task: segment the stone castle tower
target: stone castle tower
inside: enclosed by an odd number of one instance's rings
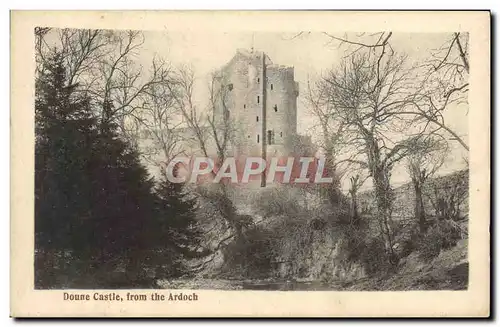
[[[273,64],[270,58],[263,52],[248,51],[239,49],[233,58],[217,72],[221,82],[227,89],[225,113],[220,112],[221,117],[228,119],[234,124],[236,133],[233,143],[235,155],[250,156],[287,156],[293,149],[293,142],[297,137],[297,108],[298,84],[294,79],[294,68]]]

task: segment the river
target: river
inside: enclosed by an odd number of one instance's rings
[[[320,281],[306,281],[284,280],[234,280],[212,279],[207,279],[179,280],[166,281],[168,280],[158,281],[158,286],[167,289],[190,289],[235,290],[252,290],[275,291],[315,291],[338,290],[342,289],[341,283],[327,283]]]

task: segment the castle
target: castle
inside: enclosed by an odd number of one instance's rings
[[[256,156],[285,156],[292,152],[294,142],[297,138],[297,108],[298,84],[294,79],[294,68],[273,64],[270,58],[263,52],[257,52],[239,49],[233,58],[216,73],[218,80],[227,90],[226,102],[217,114],[224,119],[229,119],[235,126],[236,133],[233,142],[235,155]]]

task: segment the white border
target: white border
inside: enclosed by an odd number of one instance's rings
[[[210,6],[204,1],[168,1],[168,7],[165,6],[165,1],[155,1],[147,0],[126,2],[122,1],[104,5],[103,1],[89,0],[80,3],[64,1],[8,1],[1,2],[7,9],[2,12],[3,33],[1,35],[3,61],[1,67],[2,76],[9,76],[10,59],[9,42],[9,14],[7,8],[13,9],[112,9],[116,10],[123,9],[220,9],[293,9],[304,8],[304,2],[295,2],[289,1],[281,4],[258,0],[246,3],[239,1],[210,1]],[[499,2],[478,0],[472,1],[446,1],[424,0],[411,2],[393,1],[352,1],[335,3],[335,9],[493,9],[494,13],[498,11]],[[9,109],[9,90],[10,84],[8,79],[2,79],[4,110],[0,111],[1,134],[0,141],[2,159],[0,165],[1,176],[3,181],[8,181],[10,177],[9,164],[10,160],[9,131]],[[2,241],[2,258],[9,258],[9,196],[10,192],[8,183],[4,182],[0,188],[0,207],[3,212],[4,234]],[[3,285],[1,302],[3,310],[2,315],[5,324],[13,324],[13,319],[5,319],[9,314],[9,270],[5,268],[1,270]],[[332,7],[333,4],[329,1],[307,0],[307,9],[316,9]],[[498,153],[499,141],[495,132],[495,149]],[[90,324],[100,326],[103,322],[83,322],[84,325]],[[431,326],[438,323],[434,322],[417,322]],[[498,84],[492,94],[500,94]],[[500,197],[497,193],[494,203],[500,203]],[[495,42],[495,53],[498,54],[498,42]],[[494,247],[499,248],[498,235]],[[499,254],[496,250],[496,257],[491,259],[498,261]],[[496,223],[496,232],[498,232],[498,223]],[[496,73],[498,66],[493,66]],[[494,123],[498,123],[498,115]],[[491,34],[495,37],[495,30]]]

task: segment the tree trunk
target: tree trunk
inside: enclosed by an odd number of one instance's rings
[[[356,192],[351,192],[351,212],[352,222],[355,224],[359,222],[359,217],[357,200],[357,196]]]
[[[228,223],[231,227],[234,232],[236,239],[240,239],[242,236],[242,228],[241,223],[237,219],[237,214],[233,203],[228,194],[227,186],[223,183],[219,183],[218,185],[220,193],[220,196],[218,200],[218,204],[220,211],[224,218]]]
[[[394,264],[395,263],[394,244],[391,213],[392,209],[392,190],[389,181],[388,172],[384,169],[377,166],[373,170],[373,179],[375,187],[375,195],[377,206],[377,217],[385,245],[386,251],[388,255],[389,263]]]
[[[333,183],[329,184],[326,189],[328,201],[329,201],[332,207],[336,208],[340,206],[341,195],[340,188],[339,189],[340,184],[337,178],[336,173],[336,167],[335,160],[336,162],[334,148],[331,144],[326,147],[325,160],[325,166],[324,168],[327,175],[333,178]],[[328,139],[325,138],[325,142],[329,142]]]
[[[415,180],[413,181],[415,193],[415,205],[414,212],[416,220],[418,221],[420,233],[424,234],[426,230],[426,220],[424,207],[422,193],[422,189],[421,184],[417,181]]]

